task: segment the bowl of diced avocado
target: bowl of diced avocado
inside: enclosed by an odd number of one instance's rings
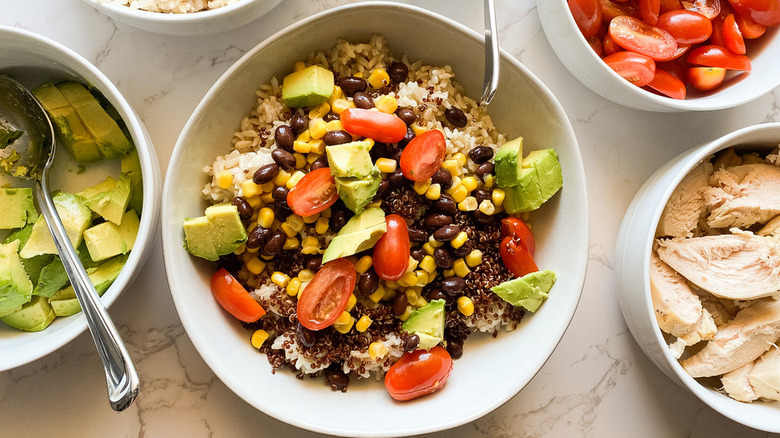
[[[51,119],[56,141],[55,158],[50,177],[54,203],[72,244],[105,306],[110,306],[130,283],[141,267],[154,241],[159,210],[160,175],[155,154],[150,139],[138,117],[108,78],[78,54],[54,42],[22,30],[0,27],[0,73],[16,80],[32,91]],[[32,182],[2,172],[14,159],[8,146],[27,140],[25,130],[0,114],[0,205],[4,211],[0,218],[0,371],[22,365],[54,351],[84,331],[86,323],[45,221],[34,201]]]

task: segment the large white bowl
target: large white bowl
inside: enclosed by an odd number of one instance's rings
[[[28,87],[34,87],[45,81],[75,80],[93,85],[115,107],[125,122],[138,152],[141,164],[144,187],[143,207],[137,239],[125,266],[116,280],[100,299],[106,307],[111,305],[130,284],[147,258],[157,234],[160,204],[161,178],[153,145],[140,119],[110,80],[84,58],[62,45],[32,33],[18,29],[0,26],[0,73],[7,73]],[[0,324],[0,371],[7,370],[33,361],[60,348],[85,330],[86,321],[82,313],[74,316],[56,319],[51,325],[41,332],[27,333]],[[79,190],[103,179],[108,171],[120,172],[117,161],[97,163],[87,166],[85,172],[78,174],[73,171],[74,165],[65,149],[59,148],[56,157],[52,177],[52,187],[68,190]]]
[[[732,146],[771,149],[780,144],[780,123],[770,123],[744,128],[706,144],[698,146],[673,159],[651,176],[638,192],[627,210],[620,229],[616,247],[617,259],[618,298],[625,319],[632,334],[646,355],[672,380],[691,391],[705,403],[727,417],[748,426],[770,432],[780,432],[780,402],[768,403],[755,402],[751,404],[736,401],[710,387],[705,387],[687,374],[671,354],[656,320],[651,299],[649,277],[650,256],[656,228],[664,207],[673,191],[687,173],[700,162],[721,150]]]
[[[162,13],[136,9],[107,0],[84,0],[100,12],[120,22],[151,32],[168,35],[183,36],[206,35],[227,31],[247,24],[263,16],[279,4],[282,0],[241,0],[230,5],[215,9],[184,14]]]
[[[305,59],[310,52],[332,48],[338,38],[367,41],[372,33],[383,34],[397,57],[405,53],[430,65],[450,64],[471,97],[480,95],[484,49],[482,36],[453,21],[412,6],[374,2],[336,8],[304,20],[269,38],[245,55],[220,78],[197,107],[178,140],[167,173],[163,199],[163,247],[171,292],[182,323],[201,356],[224,383],[250,404],[275,418],[299,427],[330,434],[357,436],[392,436],[422,433],[450,428],[477,419],[509,400],[531,380],[553,351],[573,316],[582,288],[587,261],[588,241],[587,191],[579,149],[569,121],[553,95],[536,77],[504,51],[501,57],[501,83],[489,111],[496,125],[511,137],[523,135],[529,149],[552,147],[558,151],[564,174],[564,189],[532,218],[538,243],[537,264],[556,271],[559,278],[548,300],[536,314],[527,316],[517,331],[468,340],[463,357],[455,362],[453,374],[441,392],[403,404],[392,401],[380,381],[351,381],[347,393],[332,392],[322,380],[298,379],[287,370],[273,374],[266,358],[249,345],[249,334],[238,321],[222,310],[211,295],[208,282],[216,267],[187,253],[183,247],[182,220],[201,215],[206,205],[201,197],[201,188],[207,179],[201,168],[230,150],[232,133],[256,104],[256,90],[274,76],[282,79],[296,60]]]
[[[544,31],[553,49],[566,68],[581,82],[596,93],[617,103],[633,108],[663,112],[715,110],[733,107],[750,102],[769,92],[780,85],[780,56],[780,41],[775,30],[769,30],[763,38],[772,38],[756,55],[751,55],[753,70],[747,77],[710,95],[682,100],[678,100],[658,95],[635,86],[626,81],[605,64],[590,47],[578,28],[567,5],[567,0],[537,0],[537,8]]]

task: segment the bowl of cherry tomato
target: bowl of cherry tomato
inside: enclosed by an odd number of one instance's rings
[[[691,110],[715,110],[737,106],[758,98],[780,85],[780,39],[776,38],[780,17],[780,0],[545,0],[537,2],[541,23],[553,49],[570,72],[593,91],[620,104],[639,109],[667,112]]]

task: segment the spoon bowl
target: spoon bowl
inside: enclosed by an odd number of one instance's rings
[[[15,128],[23,133],[0,152],[0,167],[7,173],[17,178],[26,179],[39,179],[43,170],[53,159],[53,143],[52,131],[49,119],[35,98],[23,87],[17,82],[5,75],[0,75],[0,120],[4,125]]]

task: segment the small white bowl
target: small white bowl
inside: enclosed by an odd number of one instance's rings
[[[101,298],[103,304],[108,308],[130,284],[142,267],[156,239],[160,206],[161,178],[153,145],[140,119],[110,80],[95,67],[75,52],[60,44],[27,31],[14,28],[0,26],[0,73],[7,73],[27,87],[34,87],[46,81],[74,80],[93,85],[114,106],[125,122],[138,152],[142,169],[143,185],[143,210],[140,217],[140,226],[134,248],[119,276]],[[62,347],[86,329],[86,321],[82,313],[70,317],[56,318],[52,324],[43,331],[30,333],[17,330],[0,323],[0,371],[11,369],[40,358]],[[100,162],[87,166],[85,172],[78,174],[71,170],[75,166],[64,149],[58,149],[52,174],[52,187],[68,190],[79,190],[104,178],[108,169],[119,171],[118,163]]]
[[[771,91],[780,84],[780,39],[776,30],[769,30],[763,38],[771,38],[756,55],[751,55],[752,71],[747,77],[710,95],[679,100],[658,95],[633,85],[621,77],[610,68],[597,56],[579,30],[567,5],[567,0],[537,0],[537,8],[544,31],[553,49],[566,68],[581,82],[596,93],[619,104],[638,109],[665,112],[716,110],[733,107],[750,102]]]
[[[620,230],[616,246],[617,261],[618,299],[625,319],[632,334],[646,355],[672,380],[691,391],[705,403],[725,416],[745,425],[769,432],[780,433],[780,402],[766,403],[761,402],[745,403],[737,401],[710,387],[705,387],[690,376],[671,354],[656,320],[651,298],[649,278],[650,257],[656,228],[664,208],[673,191],[688,172],[703,160],[726,148],[743,146],[771,150],[780,143],[780,123],[769,123],[744,128],[706,144],[698,146],[673,159],[651,176],[638,192],[626,212]]]
[[[473,336],[465,344],[465,354],[454,363],[453,374],[440,392],[406,403],[393,402],[381,382],[352,379],[347,393],[333,392],[321,379],[298,379],[286,369],[272,374],[267,358],[249,345],[249,334],[236,319],[224,312],[213,298],[209,284],[215,265],[189,255],[183,247],[183,218],[202,215],[206,205],[201,196],[201,188],[207,180],[202,168],[230,150],[230,141],[242,118],[256,106],[256,90],[275,76],[281,80],[295,61],[306,58],[310,52],[328,49],[340,38],[366,42],[373,33],[384,35],[393,53],[434,65],[450,64],[469,96],[480,96],[484,50],[484,37],[458,23],[416,7],[386,2],[371,2],[341,7],[310,17],[267,39],[235,63],[213,86],[191,116],[177,142],[167,172],[163,200],[163,246],[171,293],[182,323],[201,356],[223,382],[247,402],[271,416],[298,427],[329,434],[353,436],[396,436],[425,433],[451,428],[479,418],[506,402],[525,386],[550,356],[573,316],[581,292],[587,262],[588,242],[587,194],[581,157],[572,128],[558,101],[540,81],[506,52],[501,53],[501,81],[489,111],[496,126],[511,137],[523,135],[528,149],[556,148],[563,168],[564,186],[561,194],[533,215],[538,265],[554,270],[559,278],[549,298],[535,315],[529,314],[516,331],[501,333],[498,338]]]
[[[136,9],[107,0],[84,0],[100,12],[118,21],[150,32],[168,35],[181,36],[208,35],[231,30],[252,22],[272,10],[282,0],[241,0],[235,3],[215,9],[190,13],[162,13]]]

